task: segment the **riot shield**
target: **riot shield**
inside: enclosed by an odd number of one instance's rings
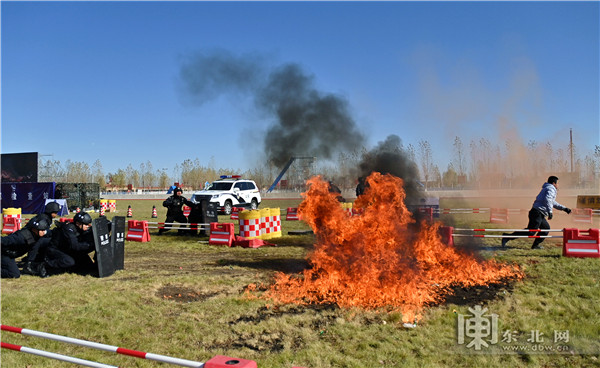
[[[124,252],[125,230],[125,217],[121,216],[114,216],[112,220],[111,239],[111,247],[113,251],[113,262],[115,270],[120,270],[124,269]]]
[[[205,214],[205,221],[203,222],[207,223],[218,222],[218,215],[217,204],[213,202],[209,202],[206,207]]]
[[[113,249],[111,245],[109,225],[110,223],[106,217],[100,217],[93,220],[92,227],[96,251],[96,262],[98,269],[98,275],[100,278],[112,275],[115,271]]]

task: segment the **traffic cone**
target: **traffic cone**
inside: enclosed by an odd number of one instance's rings
[[[100,208],[99,215],[101,216],[105,216],[105,209],[102,205]]]
[[[159,217],[157,215],[157,211],[155,206],[153,206],[152,212],[152,216],[150,217],[155,218]]]
[[[130,204],[128,207],[127,217],[130,218],[132,217],[132,210]]]

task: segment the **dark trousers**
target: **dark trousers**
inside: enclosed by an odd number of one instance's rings
[[[165,223],[171,223],[178,222],[183,224],[187,224],[188,223],[188,219],[182,214],[184,213],[176,213],[178,214],[171,215],[167,215],[166,220],[165,218]],[[161,234],[167,231],[169,231],[169,229],[159,228],[159,234]],[[180,234],[186,234],[184,233],[188,230],[181,230],[181,229],[177,231]],[[168,227],[172,227],[175,225],[164,225]],[[180,229],[182,227],[187,227],[184,225],[180,225]]]
[[[544,215],[539,211],[533,208],[529,212],[528,216],[529,220],[527,227],[527,229],[550,229],[550,226]],[[544,236],[548,235],[548,232],[540,232],[518,231],[508,235],[521,236],[531,236],[535,235]],[[532,246],[538,245],[544,241],[544,238],[535,238]],[[507,241],[516,239],[514,238],[507,238]]]
[[[1,278],[20,278],[20,271],[16,263],[15,259],[5,255],[1,255]]]
[[[68,272],[72,272],[80,274],[93,274],[98,271],[96,265],[92,260],[87,253],[76,253],[70,254],[53,247],[46,248],[45,257],[45,262],[50,267],[49,271],[53,273]]]

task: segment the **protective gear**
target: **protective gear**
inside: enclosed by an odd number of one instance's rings
[[[177,192],[182,193],[183,193],[183,192],[182,188],[178,187],[177,187],[173,190],[173,194],[176,194]]]
[[[33,218],[28,222],[27,227],[37,230],[42,231],[48,230],[50,226],[48,222],[44,217],[40,216],[37,216]]]
[[[46,214],[57,213],[60,211],[60,205],[56,202],[51,202],[47,204],[44,211]]]
[[[568,214],[569,214],[573,211],[569,208],[565,208],[564,211],[565,212]]]
[[[88,225],[92,223],[92,219],[90,215],[86,212],[82,212],[84,211],[77,213],[74,217],[74,222],[83,224]]]
[[[549,213],[548,216],[548,220],[551,220],[553,218],[553,214],[551,213]]]

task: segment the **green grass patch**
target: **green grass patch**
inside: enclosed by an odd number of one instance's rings
[[[125,269],[103,279],[67,274],[42,279],[25,275],[15,280],[2,280],[1,323],[128,348],[203,362],[218,354],[258,361],[258,367],[452,367],[475,366],[498,367],[514,366],[577,367],[598,366],[600,351],[600,259],[562,258],[560,242],[546,241],[544,250],[532,252],[530,240],[514,240],[508,250],[499,250],[500,239],[460,240],[456,246],[473,248],[484,257],[518,264],[526,273],[525,279],[518,282],[459,290],[444,303],[429,307],[415,328],[404,328],[400,313],[354,309],[341,309],[331,305],[276,305],[260,297],[276,272],[298,273],[310,265],[305,258],[313,248],[313,235],[291,236],[287,231],[309,229],[302,221],[286,221],[282,212],[284,237],[269,240],[278,245],[251,249],[207,245],[208,238],[178,236],[172,231],[160,237],[152,229],[150,243],[126,242]],[[6,332],[2,334],[2,341],[125,367],[158,367],[159,363]],[[458,315],[468,316],[477,304],[498,316],[498,344],[478,352],[457,343]],[[119,201],[117,214],[124,217],[130,204],[136,220],[164,221],[166,213],[159,200]],[[46,367],[69,366],[46,358],[3,350],[1,367]],[[484,215],[460,215],[453,218],[454,225],[465,227],[490,227]],[[506,351],[501,348],[510,345],[500,340],[507,329],[517,340],[520,351]],[[286,208],[298,206],[299,200],[268,200],[262,206]],[[566,347],[561,352],[533,351],[533,345]],[[554,343],[554,331],[569,333],[569,342]],[[543,342],[528,343],[527,339],[537,331]],[[152,205],[157,207],[159,219],[151,219]],[[220,222],[235,222],[221,215]],[[256,291],[248,292],[249,285],[257,285]]]

